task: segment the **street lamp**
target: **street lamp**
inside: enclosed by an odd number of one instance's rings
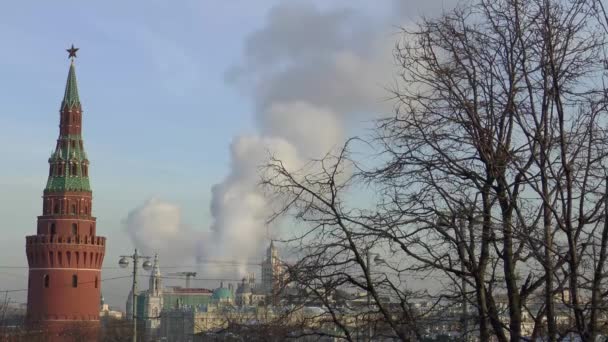
[[[145,260],[142,265],[142,268],[147,271],[152,270],[152,263],[148,260],[152,257],[139,255],[136,248],[133,255],[122,256],[118,263],[121,268],[126,268],[129,264],[129,259],[133,259],[133,270],[132,293],[132,313],[131,318],[133,322],[133,334],[132,341],[137,342],[137,333],[136,308],[137,277],[138,264],[140,259],[144,259]]]

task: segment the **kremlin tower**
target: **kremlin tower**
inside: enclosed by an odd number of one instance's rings
[[[78,93],[74,61],[77,49],[72,46],[68,51],[71,61],[64,95],[60,110],[59,136],[54,151],[49,159],[49,171],[47,183],[43,193],[43,213],[38,217],[36,235],[26,236],[26,252],[29,268],[27,312],[26,321],[30,328],[48,331],[48,341],[63,341],[71,330],[79,329],[79,335],[85,334],[90,337],[86,340],[96,340],[99,326],[99,314],[101,271],[105,250],[105,238],[96,235],[96,219],[92,215],[92,193],[89,182],[89,161],[85,152],[81,133],[82,121],[82,109]]]

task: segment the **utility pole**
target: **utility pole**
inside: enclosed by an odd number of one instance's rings
[[[373,334],[370,316],[371,304],[371,292],[368,288],[367,295],[367,307],[368,313],[367,317],[368,331],[368,341],[372,342],[372,338]],[[368,248],[366,252],[366,265],[367,265],[370,282],[371,283],[371,279],[372,275],[371,271],[370,254],[370,249]],[[372,284],[368,284],[368,287],[371,287],[371,285]]]
[[[461,278],[462,298],[462,314],[461,321],[462,319],[463,339],[464,342],[468,342],[468,311],[466,293],[466,280],[464,274],[466,270],[464,260],[465,262],[466,254],[465,248],[466,230],[465,222],[461,215],[459,219],[459,224],[461,232],[461,252],[463,256],[461,263],[461,270],[462,274]]]
[[[152,263],[148,260],[152,257],[139,255],[136,248],[133,255],[121,256],[119,263],[120,267],[125,268],[127,267],[129,263],[128,259],[133,259],[133,266],[132,297],[132,313],[131,317],[132,321],[132,330],[133,334],[132,339],[133,342],[137,342],[137,318],[136,311],[137,307],[136,303],[137,295],[137,274],[139,259],[145,259],[142,266],[146,272],[152,268]]]

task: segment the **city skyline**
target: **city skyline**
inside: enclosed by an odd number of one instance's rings
[[[63,4],[17,5],[2,14],[2,37],[13,52],[0,57],[0,75],[11,82],[0,82],[3,98],[0,104],[0,154],[7,166],[0,172],[0,191],[7,195],[0,211],[7,227],[0,259],[8,261],[3,265],[23,268],[1,270],[2,282],[7,289],[25,288],[26,259],[23,250],[23,236],[31,231],[40,208],[39,196],[46,177],[46,163],[56,136],[57,121],[66,61],[63,49],[74,43],[79,49],[78,71],[85,116],[84,135],[92,162],[91,182],[95,190],[95,215],[99,217],[99,228],[109,239],[105,266],[111,268],[104,275],[110,277],[125,273],[114,269],[119,255],[131,251],[138,241],[125,230],[130,218],[137,218],[142,209],[151,208],[166,214],[166,225],[180,229],[167,234],[187,231],[202,236],[208,232],[213,222],[210,210],[213,185],[222,183],[230,173],[231,163],[230,147],[236,137],[268,135],[256,112],[257,95],[248,86],[228,80],[233,71],[248,65],[248,44],[272,25],[271,11],[290,8],[280,1],[256,2],[255,6],[242,1],[230,4],[207,6],[192,2],[173,7],[159,3],[125,5],[119,14],[111,4],[80,7]],[[378,35],[390,41],[400,21],[390,13],[395,4],[388,1],[382,6],[370,6],[363,1],[353,3],[341,1],[328,5],[321,1],[308,1],[295,4],[309,10],[307,19],[341,16],[351,11],[371,22],[353,25],[346,16],[342,27]],[[128,284],[107,284],[104,296],[113,305],[122,303]],[[364,128],[368,115],[344,119],[345,134]],[[409,20],[426,10],[439,11],[442,6],[420,7],[420,2],[411,1],[417,11],[404,15]],[[382,80],[371,85],[379,91],[371,96],[382,102]],[[349,53],[363,47],[354,44],[342,47]],[[183,262],[183,266],[195,266],[193,260]],[[24,302],[24,296],[14,295],[15,300]],[[345,112],[356,111],[360,108],[346,108]],[[308,48],[319,48],[314,42]],[[135,18],[140,11],[145,16]]]

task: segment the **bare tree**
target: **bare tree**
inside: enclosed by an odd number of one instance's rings
[[[590,342],[597,336],[604,297],[607,229],[604,223],[605,172],[604,159],[608,145],[605,128],[606,98],[601,82],[606,36],[596,2],[581,0],[483,0],[458,8],[435,19],[424,19],[414,30],[404,30],[402,40],[396,45],[395,56],[401,67],[400,80],[393,93],[399,107],[395,116],[379,121],[369,144],[377,149],[376,167],[351,159],[352,140],[336,155],[331,154],[301,170],[293,170],[273,158],[265,169],[263,184],[285,204],[276,215],[290,214],[307,228],[291,241],[302,258],[291,270],[296,282],[309,288],[320,299],[339,288],[369,293],[368,318],[379,317],[394,336],[406,341],[422,335],[421,324],[431,313],[413,309],[417,296],[431,300],[430,308],[457,300],[476,309],[473,325],[481,340],[520,341],[527,335],[532,339],[542,335],[553,341],[571,332]],[[404,280],[415,276],[440,278],[442,286],[434,293],[416,292],[406,286]],[[348,325],[342,320],[344,307],[329,300],[322,301],[347,339],[353,339]],[[374,205],[365,209],[350,206],[353,189],[374,199]],[[381,253],[383,275],[374,274],[370,253]],[[469,329],[467,317],[462,322],[462,330]],[[563,321],[563,316],[572,317],[572,324]]]

